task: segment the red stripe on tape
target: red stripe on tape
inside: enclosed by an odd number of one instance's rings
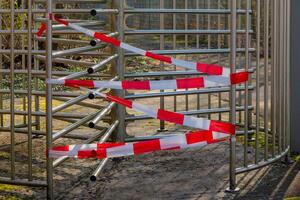
[[[145,56],[155,59],[159,60],[163,62],[166,62],[171,64],[172,62],[172,61],[171,57],[166,56],[162,55],[155,54],[151,52],[147,51],[145,55]]]
[[[200,78],[193,78],[179,79],[175,82],[177,82],[177,88],[179,89],[196,88],[200,88],[204,87],[204,78],[202,77],[198,77]]]
[[[194,132],[186,134],[186,140],[187,144],[192,144],[201,142],[208,141],[213,139],[212,131],[201,131],[197,132]]]
[[[91,80],[65,80],[65,86],[73,87],[78,88],[79,86],[84,87],[90,88],[94,88],[94,86],[95,86],[93,81]]]
[[[172,112],[160,109],[158,109],[158,111],[157,118],[161,120],[172,122],[177,124],[181,124],[182,125],[184,121],[184,115],[182,114]]]
[[[47,26],[45,25],[47,24],[43,23],[37,33],[37,36],[40,37],[41,37],[44,32],[45,31]]]
[[[230,75],[231,83],[232,84],[237,84],[248,81],[249,77],[249,72],[238,72],[240,73],[235,73]]]
[[[94,150],[79,150],[77,154],[77,156],[79,159],[90,158],[96,158],[97,156],[97,152]]]
[[[223,69],[223,67],[217,65],[202,63],[197,63],[197,69],[196,67],[197,71],[198,71],[211,75],[222,75]]]
[[[132,108],[132,103],[133,105],[132,101],[127,100],[117,97],[109,95],[107,95],[107,99],[109,100],[125,106],[129,108]]]
[[[222,142],[228,140],[226,139],[221,139],[217,140],[213,140],[207,141],[208,144],[212,144]]]
[[[115,143],[99,143],[97,144],[97,148],[98,150],[103,149],[114,147],[126,145],[125,144],[124,142],[117,142]]]
[[[213,120],[211,120],[210,126],[210,130],[212,131],[224,133],[231,134],[231,135],[235,134],[235,125],[231,124],[232,123],[221,122]]]
[[[161,150],[160,145],[160,140],[158,139],[154,140],[146,141],[135,143],[133,145],[134,154],[141,154],[148,153],[156,151]]]
[[[125,89],[133,89],[146,90],[150,90],[150,82],[148,81],[122,81],[122,88]]]
[[[104,42],[106,42],[119,47],[121,43],[121,42],[114,38],[110,37],[109,37],[101,33],[97,32],[95,32],[94,37]]]
[[[55,146],[57,147],[53,147],[52,150],[57,151],[69,151],[69,146]]]
[[[58,18],[54,16],[54,18],[53,16],[54,20],[66,26],[70,25],[69,24],[69,22],[65,20]],[[51,15],[50,17],[52,17]]]

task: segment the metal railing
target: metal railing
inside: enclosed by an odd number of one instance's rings
[[[179,77],[198,76],[202,74],[195,71],[184,71],[180,68],[146,60],[135,54],[118,49],[97,41],[95,46],[79,32],[62,27],[48,18],[50,13],[59,14],[64,18],[92,29],[96,29],[118,39],[146,49],[151,49],[158,54],[171,55],[188,60],[198,60],[230,67],[232,72],[242,69],[251,72],[251,78],[247,83],[236,86],[206,89],[157,91],[146,93],[111,91],[118,96],[151,104],[159,103],[160,107],[190,115],[201,116],[223,121],[230,121],[238,126],[237,135],[230,140],[230,186],[228,191],[236,191],[236,175],[245,172],[265,166],[282,158],[289,159],[289,32],[289,18],[290,0],[227,0],[207,1],[201,0],[185,1],[179,4],[174,0],[171,6],[162,0],[154,7],[144,7],[140,4],[138,8],[128,6],[126,1],[64,0],[60,1],[44,0],[23,0],[17,9],[13,2],[9,6],[0,4],[0,78],[2,84],[0,91],[0,110],[1,134],[10,133],[10,141],[6,141],[10,148],[10,177],[0,177],[0,183],[47,187],[48,198],[53,199],[53,179],[55,168],[67,160],[66,158],[55,159],[45,158],[47,165],[47,178],[42,180],[36,178],[33,172],[32,153],[36,147],[32,139],[40,135],[46,140],[46,149],[50,149],[61,138],[81,139],[83,143],[90,143],[95,141],[104,142],[108,140],[119,141],[136,141],[160,137],[156,135],[144,137],[128,137],[137,133],[127,128],[133,121],[138,121],[141,126],[147,124],[148,116],[131,114],[123,107],[113,103],[97,105],[94,101],[88,101],[96,96],[91,93],[87,94],[56,88],[49,84],[45,84],[45,80],[49,78],[69,79],[73,78],[86,78],[112,80],[149,79],[171,79]],[[15,139],[21,134],[27,134],[27,177],[22,176],[15,172],[16,160]],[[161,121],[151,131],[155,132],[174,131],[178,128]],[[95,181],[109,159],[100,160],[89,178]],[[82,126],[94,131],[92,136],[69,133]],[[35,35],[41,23],[47,23],[47,33],[38,39]],[[21,28],[12,19],[8,25],[4,17],[18,19],[25,14]],[[84,114],[67,111],[74,106],[78,109],[85,109]],[[60,129],[54,128],[59,123],[64,123],[64,128]],[[236,145],[244,148],[242,153],[236,151]],[[19,86],[19,78],[29,84]],[[79,70],[71,70],[75,66],[80,66]],[[22,109],[15,103],[21,101]],[[104,121],[107,126],[98,125]],[[61,71],[60,65],[67,69]],[[101,88],[95,91],[106,90]]]

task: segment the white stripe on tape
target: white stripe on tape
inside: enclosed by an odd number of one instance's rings
[[[78,154],[78,151],[83,150],[96,150],[97,148],[97,144],[83,144],[79,145],[70,145],[69,148],[69,154],[70,156],[74,156]]]
[[[134,143],[128,143],[125,145],[114,147],[108,148],[106,149],[107,157],[120,157],[128,155],[134,155],[133,144]]]
[[[160,81],[150,81],[150,89],[153,90],[168,89],[177,89],[177,84],[176,80],[164,80]]]
[[[226,86],[230,85],[230,79],[226,77],[216,76],[206,76],[204,79],[204,83],[205,87],[211,87]]]
[[[119,81],[94,81],[94,86],[97,88],[105,88],[118,89],[122,89],[122,83]]]
[[[47,79],[46,83],[50,84],[54,84],[61,85],[65,84],[65,80],[57,79]]]
[[[180,147],[185,146],[187,145],[186,140],[186,135],[177,135],[177,136],[166,138],[164,138],[160,139],[160,146],[162,150],[167,149],[179,147],[182,148]]]
[[[121,43],[120,47],[132,52],[137,53],[137,54],[145,56],[146,52],[145,50],[141,49],[125,43],[121,42]]]
[[[155,108],[143,105],[136,102],[133,102],[132,107],[135,111],[136,110],[140,111],[154,118],[157,118],[157,108]]]
[[[222,70],[222,76],[224,76],[229,77],[231,73],[230,69],[228,68],[223,67]]]
[[[230,135],[219,132],[212,132],[213,134],[213,139],[218,140],[218,139],[222,139],[230,136]]]
[[[172,64],[177,65],[175,66],[179,66],[186,67],[187,68],[196,70],[197,68],[197,64],[193,62],[188,61],[180,60],[173,58],[172,59]]]
[[[188,116],[184,115],[184,120],[183,125],[187,126],[201,129],[205,130],[209,130],[210,124],[210,120],[209,120],[202,118],[198,118],[190,116]]]
[[[94,37],[95,32],[91,30],[84,28],[75,24],[69,23],[69,25],[72,29],[73,28],[78,31],[84,33],[89,36]]]

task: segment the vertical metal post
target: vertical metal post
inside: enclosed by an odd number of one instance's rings
[[[11,163],[11,179],[14,180],[15,178],[15,126],[15,105],[14,80],[15,82],[14,77],[15,76],[14,71],[14,65],[15,67],[14,59],[15,55],[14,51],[15,45],[15,22],[14,24],[15,18],[15,1],[12,0],[10,3],[11,15],[11,25],[10,23],[11,29],[10,48],[10,60],[11,58],[10,65],[10,125],[11,131],[10,135],[11,143],[11,150],[10,155]]]
[[[52,4],[52,0],[47,0],[47,6],[46,17],[47,21],[46,40],[46,78],[51,80],[52,76],[52,8],[53,10]],[[48,83],[46,85],[46,149],[48,150],[52,148],[52,85]],[[47,158],[46,164],[47,166],[47,199],[54,199],[53,188],[53,159],[48,157]]]
[[[237,0],[232,0],[231,3],[231,20],[230,18],[231,23],[230,48],[230,67],[231,73],[235,73],[236,71],[236,43],[237,35],[236,31],[237,25]],[[229,188],[226,190],[229,192],[234,192],[239,190],[236,186],[236,175],[235,171],[236,165],[236,138],[235,136],[231,136],[230,141],[230,162],[229,171],[230,179]],[[236,85],[235,87],[234,85],[230,87],[230,121],[232,124],[236,124]]]
[[[276,41],[277,33],[277,25],[276,21],[277,17],[277,11],[276,13],[277,8],[277,4],[276,0],[275,0],[271,2],[272,4],[272,15],[271,28],[272,26],[271,35],[271,47],[272,51],[271,60],[272,61],[271,66],[271,115],[271,122],[272,142],[272,157],[274,157],[276,152],[276,111],[277,107],[276,102],[276,96],[277,92],[276,85],[276,69],[277,61],[276,57],[277,47],[277,39]]]
[[[4,118],[3,114],[0,114],[0,126],[3,127],[4,125]],[[3,107],[3,96],[4,95],[0,94],[0,108],[2,111]],[[3,56],[4,55],[0,54],[0,69],[3,69]],[[2,44],[3,38],[2,40],[2,35],[0,35],[0,50],[2,50],[3,46],[2,47],[3,42]],[[2,15],[0,15],[0,30],[2,30],[3,29],[2,24]],[[0,71],[0,83],[1,83],[3,79],[3,75]],[[2,7],[2,1],[0,1],[0,7]]]
[[[31,182],[32,178],[32,0],[28,0],[28,49],[27,47],[28,55],[27,59],[28,67],[27,65],[28,77],[28,84],[27,89],[28,87],[27,98],[27,103],[28,117],[28,121],[27,125],[28,129],[28,178]]]
[[[248,80],[245,84],[245,103],[244,110],[245,108],[244,115],[244,167],[247,167],[248,165],[248,127],[249,121],[248,123],[249,117],[248,119],[249,113],[249,108],[248,110],[249,102],[249,83]],[[245,55],[246,64],[245,67],[245,71],[248,71],[249,69],[250,61],[249,56],[250,40],[249,36],[250,30],[250,10],[251,6],[250,4],[250,0],[247,0],[246,3],[246,34],[245,41],[246,39],[245,50],[246,50]]]
[[[269,142],[268,144],[269,124],[269,107],[268,109],[269,101],[269,0],[265,0],[264,5],[264,53],[264,101],[264,120],[265,144],[264,157],[266,161],[268,158],[268,150]]]
[[[165,45],[164,35],[162,33],[160,36],[160,50],[163,50]],[[164,28],[164,14],[161,13],[160,16],[160,21],[159,19],[160,25],[160,29],[163,30]],[[164,109],[165,105],[165,99],[164,97],[160,97],[160,108],[163,109]],[[165,131],[165,123],[164,121],[160,121],[160,127],[158,131]],[[164,0],[160,0],[159,3],[160,1],[160,9],[163,9],[164,7]],[[160,62],[160,67],[162,72],[164,69],[164,63],[162,62]],[[164,92],[162,89],[160,92]]]
[[[221,91],[218,95],[218,107],[221,108],[222,106],[222,95]],[[221,49],[221,34],[218,34],[217,42],[218,48],[219,49]],[[217,25],[219,30],[221,30],[221,16],[222,15],[218,14],[218,20]],[[222,63],[221,62],[221,54],[218,54],[218,64]],[[218,118],[218,120],[222,121],[222,114],[220,111]],[[218,0],[218,9],[221,9],[221,0]]]
[[[257,0],[256,5],[256,14],[257,12],[256,21],[256,66],[256,124],[255,143],[255,164],[258,164],[259,142],[259,138],[258,140],[260,129],[260,41],[261,33],[260,26],[261,10],[260,6],[261,2],[260,0]]]
[[[291,130],[290,111],[291,113],[290,104],[290,88],[291,86],[290,81],[291,76],[290,72],[291,64],[291,54],[290,56],[291,48],[291,0],[287,0],[287,42],[287,74],[286,72],[287,78],[287,89],[286,87],[287,95],[287,113],[286,117],[287,121],[287,144],[289,148],[289,152],[287,155],[287,159],[290,160],[290,156],[291,150],[290,145],[291,147]]]
[[[123,106],[117,105],[116,106],[116,113],[117,119],[119,122],[117,130],[116,128],[117,136],[117,141],[123,141],[125,140],[126,130],[125,120],[126,110]],[[119,38],[120,42],[125,40],[124,29],[124,1],[115,1],[115,5],[117,5],[119,12],[117,16],[117,27],[116,27],[119,34]],[[123,49],[119,48],[118,47],[117,53],[118,51],[117,67],[116,65],[117,69],[116,71],[118,76],[120,80],[124,80],[125,62],[125,54]],[[119,90],[114,92],[120,97],[124,97],[125,95],[124,91]]]
[[[174,13],[173,16],[173,30],[176,30],[177,26],[177,22],[175,21],[177,21],[176,16],[177,18],[177,14]],[[177,47],[176,41],[177,43],[177,38],[176,34],[173,34],[173,47],[174,51]],[[178,111],[177,110],[177,96],[174,96],[174,102],[173,106],[174,108],[174,112]],[[173,0],[173,9],[176,9],[177,3],[176,5],[176,0]],[[177,69],[175,65],[174,67],[174,71],[178,70]],[[198,16],[197,19],[198,21]],[[174,91],[176,91],[175,89]]]

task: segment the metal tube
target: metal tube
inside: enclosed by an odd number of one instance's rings
[[[60,138],[64,135],[65,135],[70,132],[74,130],[83,124],[87,123],[89,121],[99,114],[101,111],[102,110],[98,111],[92,114],[88,115],[85,117],[79,120],[75,123],[74,123],[59,131],[53,134],[52,139],[54,141]]]
[[[236,71],[236,32],[237,24],[236,20],[237,16],[237,0],[232,0],[231,3],[231,27],[230,48],[230,67],[231,73],[235,73]],[[236,138],[235,136],[231,136],[230,141],[230,164],[229,168],[230,183],[228,191],[232,192],[237,190],[236,185],[236,176],[235,172],[236,160]],[[236,86],[231,86],[230,89],[230,122],[233,124],[237,123],[236,122]]]
[[[89,124],[89,125],[90,128],[94,128],[97,123],[101,120],[102,120],[105,115],[116,105],[114,104],[116,103],[112,102],[97,115],[95,117]]]
[[[83,94],[85,95],[80,95],[75,98],[68,101],[58,106],[53,109],[53,113],[59,112],[60,111],[68,107],[84,100],[88,98],[88,94]],[[100,88],[94,91],[100,92],[104,90],[103,88]],[[111,79],[111,81],[117,80],[118,78],[119,77],[114,77],[116,78]]]
[[[10,164],[11,172],[10,176],[13,181],[15,178],[15,133],[14,129],[15,121],[15,102],[14,83],[14,71],[15,65],[14,61],[15,53],[14,55],[15,40],[15,36],[14,32],[15,26],[14,20],[15,22],[15,8],[14,1],[11,1],[10,4],[11,16],[10,14],[11,20],[11,25],[10,23],[11,28],[10,33],[11,31],[10,40],[10,89],[10,129],[11,127],[10,140],[11,144],[10,145],[10,159],[11,163]]]
[[[107,130],[103,130],[101,131],[100,132],[95,134],[91,137],[82,142],[84,144],[88,144],[95,141],[96,140],[102,135],[106,133],[103,133]],[[53,162],[53,168],[55,168],[68,159],[68,157],[62,157],[55,159]]]
[[[109,63],[115,60],[118,56],[118,54],[115,54],[109,57],[104,60],[103,60],[97,64],[92,66],[87,69],[87,72],[90,74],[94,73],[100,70]]]
[[[248,80],[245,84],[245,100],[244,123],[245,124],[244,129],[244,167],[247,167],[248,163],[248,129],[249,123],[248,119],[249,113],[248,107],[249,105],[249,84]],[[245,58],[246,62],[245,71],[248,71],[250,63],[249,53],[250,41],[249,35],[250,23],[250,16],[248,12],[247,11],[246,18],[246,38],[245,36],[246,47]],[[250,2],[250,0],[247,0],[246,3],[247,10],[249,10],[251,5]]]
[[[260,124],[260,43],[261,31],[260,27],[261,9],[261,1],[259,0],[257,0],[256,5],[256,10],[257,8],[256,14],[257,12],[256,23],[257,34],[256,37],[256,50],[257,48],[256,55],[256,124],[255,143],[255,164],[258,164],[259,146],[259,140]]]
[[[106,159],[103,159],[93,173],[90,177],[91,182],[92,181],[96,181],[97,178],[103,169],[105,165],[109,159],[108,158],[104,158]],[[99,142],[100,144],[106,142],[109,138],[115,129],[116,129],[119,122],[120,121],[115,121],[115,123],[111,126],[100,140]]]
[[[28,75],[28,80],[27,78],[28,86],[27,106],[28,114],[28,180],[32,182],[32,35],[31,31],[32,25],[32,0],[28,0],[28,48],[27,46],[28,54],[27,58],[28,57],[27,61],[28,67],[27,65]]]
[[[52,6],[52,0],[47,0],[47,9],[46,16],[47,20],[46,39],[47,40],[46,44],[46,67],[47,79],[51,79],[52,77],[52,20],[49,15],[53,13]],[[46,136],[46,149],[51,149],[52,147],[52,85],[48,83],[46,83]],[[54,199],[53,186],[53,159],[47,156],[46,164],[47,166],[47,199]]]
[[[269,112],[268,106],[269,104],[269,77],[268,79],[269,73],[269,26],[269,0],[265,0],[264,7],[264,28],[265,26],[264,35],[264,57],[264,82],[265,86],[264,91],[264,119],[265,135],[265,139],[264,137],[265,142],[264,157],[266,161],[268,158],[268,134]]]

